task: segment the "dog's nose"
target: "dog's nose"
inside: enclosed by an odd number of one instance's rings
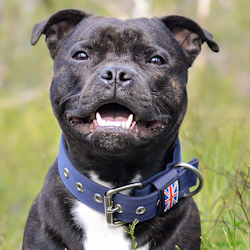
[[[126,67],[112,66],[113,67],[108,67],[102,70],[100,76],[102,82],[110,84],[121,84],[125,85],[130,84],[130,83],[132,79],[132,72],[127,68]]]

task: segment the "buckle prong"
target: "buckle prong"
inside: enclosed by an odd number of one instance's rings
[[[117,193],[125,190],[137,187],[141,187],[143,185],[140,183],[134,183],[132,184],[131,184],[113,189],[112,189],[107,192],[106,193],[104,197],[105,214],[106,220],[107,218],[107,223],[113,226],[119,226],[124,224],[127,223],[122,221],[116,220],[114,220],[114,218],[113,214],[116,212],[121,213],[122,209],[120,205],[118,204],[113,204],[112,196]]]

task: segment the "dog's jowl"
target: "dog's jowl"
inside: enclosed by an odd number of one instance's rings
[[[178,132],[187,108],[187,97],[186,88],[188,79],[188,69],[201,51],[202,45],[205,41],[212,51],[218,52],[219,48],[211,34],[191,19],[181,16],[170,16],[148,19],[144,18],[123,20],[92,15],[78,10],[64,10],[56,13],[46,20],[34,26],[32,37],[32,46],[37,43],[41,35],[45,34],[47,46],[54,61],[54,73],[50,94],[53,110],[62,130],[62,135],[58,157],[49,169],[42,189],[31,207],[24,234],[23,249],[51,249],[86,250],[109,249],[129,250],[133,248],[133,243],[130,235],[126,231],[135,219],[139,220],[134,233],[137,249],[143,250],[152,249],[174,249],[177,244],[181,250],[189,249],[193,250],[200,249],[200,218],[195,202],[191,196],[200,190],[203,178],[198,170],[198,159],[185,164],[181,163],[180,146],[178,136]],[[196,191],[190,193],[188,189],[196,184],[199,179]]]

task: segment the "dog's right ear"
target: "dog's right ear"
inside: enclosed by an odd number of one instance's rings
[[[182,47],[188,63],[189,67],[191,66],[193,62],[200,52],[202,43],[206,42],[211,50],[215,52],[219,52],[219,47],[217,43],[214,39],[211,33],[200,27],[200,25],[194,21],[186,17],[182,16],[175,15],[166,16],[159,19],[166,25],[166,26],[171,32],[174,37],[179,43]]]
[[[60,41],[75,28],[75,26],[85,18],[91,16],[91,15],[79,10],[69,9],[68,10],[64,10],[57,12],[54,14],[48,19],[42,22],[35,25],[33,29],[31,40],[31,44],[34,45],[37,43],[42,34],[46,34],[46,43],[49,49],[52,58],[54,59],[55,55],[56,55],[57,45],[59,41]]]

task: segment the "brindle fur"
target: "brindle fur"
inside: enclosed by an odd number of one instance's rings
[[[64,10],[53,15],[47,20],[35,26],[32,35],[32,45],[36,44],[42,34],[46,34],[46,42],[54,62],[54,76],[52,82],[50,94],[53,111],[60,125],[65,137],[69,158],[75,167],[86,176],[90,176],[90,170],[97,174],[100,180],[111,183],[116,187],[128,184],[136,174],[140,174],[142,180],[146,179],[164,169],[167,163],[171,161],[174,148],[177,142],[178,132],[187,108],[187,99],[186,86],[189,68],[200,51],[202,43],[206,42],[213,51],[218,52],[218,46],[210,33],[203,29],[195,22],[187,18],[179,16],[170,16],[148,19],[144,18],[127,20],[123,21],[113,18],[94,16],[78,10]],[[75,199],[63,184],[59,176],[57,168],[57,160],[55,160],[48,172],[42,189],[32,205],[25,230],[23,245],[23,250],[32,249],[64,249],[77,250],[83,249],[82,240],[85,234],[84,230],[77,228],[70,213]],[[175,249],[175,245],[179,246],[181,250],[200,250],[200,237],[201,231],[199,213],[193,198],[184,198],[162,217],[156,217],[148,221],[140,223],[136,226],[135,235],[139,247],[150,242],[150,249],[158,250],[163,249]],[[117,103],[126,107],[146,121],[158,120],[167,122],[168,126],[160,135],[152,136],[143,135],[135,136],[130,133],[125,133],[120,127],[114,130],[105,128],[97,133],[89,134],[80,133],[71,127],[67,119],[67,114],[73,113],[80,117],[86,117],[99,107],[109,103]],[[119,78],[108,82],[102,77],[103,71],[108,67],[118,67],[131,72],[131,79],[128,86]],[[92,59],[85,62],[73,61],[72,56],[76,51],[83,49]],[[154,65],[148,62],[156,53],[164,55],[165,65]]]

